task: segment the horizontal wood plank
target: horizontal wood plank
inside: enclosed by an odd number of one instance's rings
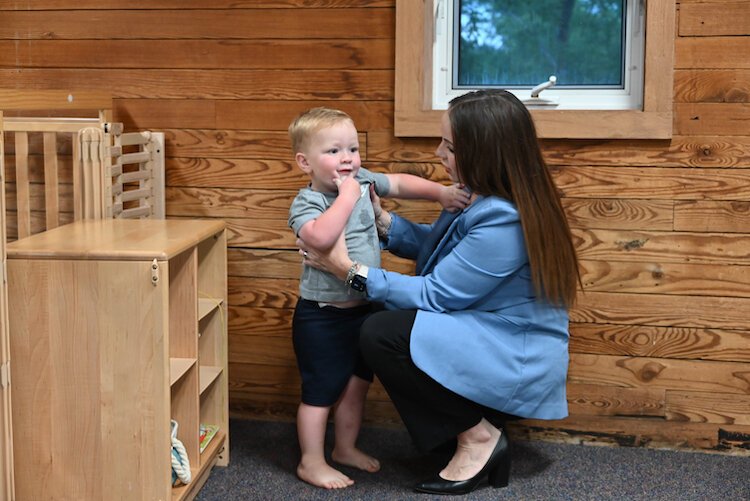
[[[582,282],[586,291],[639,293],[644,294],[672,294],[677,295],[739,297],[750,298],[750,266],[679,263],[660,263],[644,261],[631,262],[580,260]]]
[[[653,389],[674,390],[683,390],[688,388],[692,391],[698,391],[748,395],[750,391],[750,367],[744,363],[668,359],[579,354],[571,354],[568,378],[569,382],[599,385],[609,385],[630,388],[638,388],[645,387]]]
[[[744,449],[750,441],[750,427],[741,425],[724,425],[720,427],[712,423],[699,423],[661,420],[650,417],[610,417],[604,420],[596,416],[578,415],[562,420],[525,420],[512,424],[510,433],[516,433],[521,438],[536,440],[553,440],[604,445],[614,445],[677,449],[703,449],[716,452],[725,452],[733,450],[740,454],[744,454]],[[737,444],[737,436],[746,438]]]
[[[750,425],[750,395],[739,395],[711,392],[687,391],[671,391],[666,391],[665,414],[666,418],[671,421],[682,421],[745,425]]]
[[[665,390],[661,389],[639,388],[624,388],[616,386],[570,383],[567,386],[567,395],[568,407],[570,415],[618,416],[653,416],[664,417],[665,411]]]
[[[750,299],[702,296],[679,296],[647,294],[606,293],[595,291],[578,294],[577,303],[570,312],[570,318],[572,322],[643,325],[662,327],[680,327],[710,329],[732,329],[745,332],[750,331],[750,318],[747,314],[750,303]]]
[[[2,14],[3,22],[0,26],[0,39],[20,40],[51,39],[329,39],[333,33],[340,33],[346,40],[372,38],[394,39],[395,29],[395,10],[387,8],[305,9],[304,15],[293,9],[192,9],[177,8],[158,10],[104,10],[97,12],[96,22],[88,22],[78,11],[7,11]]]
[[[231,306],[239,306],[286,309],[293,309],[297,303],[299,281],[297,277],[293,278],[265,278],[233,277],[229,280],[228,295],[228,301]],[[300,276],[302,269],[302,259],[298,256],[297,271]]]
[[[243,9],[292,8],[297,9],[304,8],[391,7],[395,6],[395,0],[190,0],[190,7],[196,9]],[[15,0],[0,0],[0,10],[70,10],[75,9],[96,10],[129,9],[133,8],[133,2],[129,0],[76,0],[72,8],[70,0],[36,0],[32,2]],[[186,7],[185,0],[150,0],[146,3],[138,3],[137,9],[182,9]]]
[[[674,231],[694,231],[736,233],[750,233],[748,222],[750,215],[750,201],[734,201],[728,202],[699,200],[697,201],[676,201],[674,208]]]
[[[351,116],[360,131],[386,129],[392,124],[393,112],[393,103],[377,101],[330,101],[238,100],[175,99],[171,100],[129,99],[115,99],[114,104],[114,120],[123,123],[125,128],[138,130],[147,129],[213,129],[219,132],[229,129],[241,129],[271,131],[286,131],[291,120],[300,113],[308,109],[319,106],[333,106],[346,112]]]
[[[675,103],[674,107],[675,115],[674,130],[676,134],[687,135],[747,135],[750,121],[750,103]]]
[[[670,200],[629,200],[607,199],[583,199],[563,198],[562,202],[570,227],[587,228],[638,229],[647,229],[667,231],[673,229],[673,222],[674,202]]]
[[[741,331],[678,327],[659,327],[630,324],[619,325],[602,323],[589,323],[571,322],[570,327],[570,352],[609,355],[620,355],[638,357],[694,359],[741,362],[750,362],[750,352],[747,348],[750,343],[750,330]]]
[[[699,103],[703,102],[720,103],[750,103],[750,69],[734,70],[689,70],[676,71],[674,84],[675,102]]]
[[[750,200],[750,185],[747,181],[748,172],[742,169],[670,169],[658,167],[579,167],[562,167],[553,169],[553,178],[559,190],[567,197],[642,199],[700,200],[704,199],[723,200]]]
[[[275,69],[271,70],[175,69],[26,69],[0,69],[0,81],[13,81],[16,86],[32,89],[83,88],[94,86],[110,91],[114,99],[205,100],[215,99],[230,100],[238,99],[291,101],[310,100],[338,100],[393,101],[393,70],[387,70],[291,70]]]
[[[698,69],[750,69],[750,38],[739,36],[729,36],[727,37],[703,37],[699,38],[679,37],[675,40],[675,68]]]
[[[191,40],[35,40],[20,44],[15,41],[0,40],[0,67],[24,68],[175,69],[205,69],[209,70],[248,69],[262,70],[277,69],[307,70],[312,69],[366,70],[394,68],[394,41],[390,39],[343,40],[339,39],[311,40]],[[217,78],[228,73],[224,72],[213,76]]]
[[[706,3],[692,2],[681,4],[678,27],[678,33],[679,37],[698,36],[712,36],[745,35],[750,33],[750,11],[747,7],[747,2],[739,0],[728,0],[726,1]]]
[[[663,263],[726,264],[747,265],[750,258],[750,249],[747,244],[747,238],[744,234],[721,233],[649,232],[634,230],[617,230],[605,229],[589,230],[573,228],[572,231],[579,258],[604,261],[634,261]]]

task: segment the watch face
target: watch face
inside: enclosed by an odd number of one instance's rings
[[[356,291],[361,292],[365,290],[366,286],[366,277],[359,275],[355,275],[352,280],[351,284],[351,288]]]

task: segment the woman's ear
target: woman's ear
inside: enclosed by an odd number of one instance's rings
[[[295,160],[300,169],[304,172],[308,174],[311,172],[311,167],[304,153],[298,151],[295,155]]]

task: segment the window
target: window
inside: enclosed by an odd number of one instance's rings
[[[622,5],[620,13],[604,21],[620,23],[621,37],[616,59],[619,76],[597,76],[598,82],[585,81],[570,86],[571,77],[557,64],[554,71],[560,72],[555,86],[541,91],[538,97],[548,101],[557,101],[557,106],[530,106],[540,137],[547,138],[670,138],[672,133],[672,90],[674,47],[675,0],[631,0],[616,2],[605,0],[578,0],[574,2],[531,0],[512,2],[505,0],[423,0],[396,0],[396,59],[395,132],[397,136],[435,136],[442,111],[453,93],[458,94],[466,91],[457,75],[454,80],[454,63],[433,52],[435,36],[440,39],[438,50],[452,54],[455,49],[453,37],[448,43],[446,35],[454,31],[461,32],[461,15],[454,16],[454,4],[468,10],[463,24],[464,38],[470,42],[482,36],[485,44],[499,44],[488,26],[498,19],[487,21],[486,5],[496,9],[498,5],[550,4],[556,7],[565,3],[584,5]],[[542,64],[532,70],[531,75],[511,81],[501,82],[501,87],[522,93],[519,97],[529,99],[533,79],[547,79],[552,73]],[[523,20],[521,33],[537,21],[536,16],[533,21]],[[574,56],[580,59],[592,60],[591,48],[585,58]],[[432,81],[435,67],[441,78]],[[603,65],[611,74],[613,65]],[[467,85],[477,84],[468,76]],[[600,93],[597,103],[591,96]],[[611,23],[600,30],[613,29]],[[544,32],[543,28],[535,28],[532,32]],[[485,27],[480,26],[484,15]],[[638,42],[643,34],[645,40]]]
[[[562,109],[642,109],[644,10],[641,0],[542,0],[521,2],[509,0],[438,0],[436,4],[434,38],[432,53],[432,104],[434,109],[447,109],[449,100],[472,89],[494,87],[509,89],[529,106]]]

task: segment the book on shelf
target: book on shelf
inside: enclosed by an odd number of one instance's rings
[[[199,443],[199,447],[201,454],[207,446],[217,433],[219,429],[219,425],[204,424],[200,424]]]

